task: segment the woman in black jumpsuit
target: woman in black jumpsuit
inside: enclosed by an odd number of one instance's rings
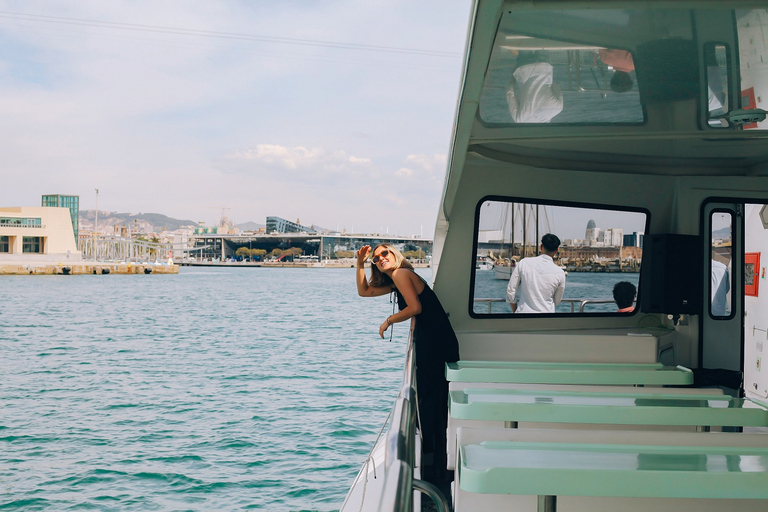
[[[418,404],[422,430],[422,478],[438,486],[445,492],[448,484],[452,479],[452,474],[447,470],[446,443],[448,384],[445,378],[445,363],[457,361],[459,357],[458,342],[447,315],[434,292],[413,270],[413,268],[396,248],[387,244],[379,244],[372,252],[369,245],[362,247],[357,253],[357,272],[356,279],[359,295],[365,297],[382,295],[395,292],[399,309],[398,313],[390,316],[380,325],[379,334],[383,339],[384,333],[393,323],[405,321],[416,316],[414,336]],[[366,281],[364,263],[370,253],[372,257],[371,279]]]

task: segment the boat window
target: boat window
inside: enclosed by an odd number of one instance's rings
[[[635,69],[636,57],[633,43],[640,39],[634,33],[643,30],[638,26],[644,12],[616,9],[564,10],[550,11],[540,9],[531,11],[511,10],[503,15],[487,71],[479,107],[480,118],[487,125],[506,126],[516,124],[640,124],[645,120],[639,92],[638,79]]]
[[[768,29],[768,9],[755,9],[753,10],[736,10],[736,14],[739,49],[739,61],[741,92],[741,109],[750,110],[758,108],[768,110],[768,46],[766,38],[766,29]],[[743,129],[768,129],[768,120],[760,122],[747,123],[743,125]]]
[[[728,99],[729,95],[729,83],[728,78],[729,64],[726,46],[718,44],[708,44],[705,48],[705,57],[707,80],[708,116],[708,124],[714,128],[728,128],[729,124],[725,116],[729,111]]]
[[[538,263],[546,262],[556,274],[559,266],[565,276],[565,287],[561,300],[552,311],[540,311],[558,314],[633,314],[636,303],[643,242],[648,216],[644,210],[622,210],[584,205],[565,205],[491,197],[480,202],[476,212],[475,255],[470,315],[474,317],[497,316],[509,316],[513,314],[508,298],[509,279],[518,275],[520,262],[526,259],[534,259],[542,253],[542,237],[552,233],[561,241],[557,252],[551,262],[543,258],[536,259]],[[521,304],[531,297],[524,298],[522,288],[518,285],[515,298],[519,305],[518,314],[534,313]],[[534,298],[529,302],[541,304],[541,300]]]
[[[767,129],[768,120],[748,110],[768,108],[768,9],[728,9],[703,7],[699,9],[565,9],[528,6],[508,9],[503,13],[487,67],[478,108],[478,118],[487,127],[507,127],[519,125],[566,125],[645,124],[649,115],[662,116],[676,101],[696,105],[707,121],[701,129]]]
[[[731,212],[714,210],[711,215],[710,224],[711,228],[710,239],[711,256],[710,263],[710,315],[714,318],[729,318],[732,312],[731,302],[732,298],[732,250],[733,216]]]

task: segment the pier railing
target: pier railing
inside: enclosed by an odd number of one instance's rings
[[[615,300],[611,299],[562,299],[561,302],[570,304],[570,312],[573,313],[577,312],[582,314],[587,305],[602,304],[615,304]],[[506,302],[506,299],[500,298],[475,298],[474,303],[487,303],[488,313],[492,313],[492,303],[502,303]],[[577,304],[578,306],[578,312],[577,309]]]
[[[81,251],[83,259],[98,261],[134,261],[167,260],[174,247],[169,243],[161,243],[122,237],[98,235],[100,236],[84,238],[80,240],[79,250]]]
[[[413,337],[416,319],[412,318],[410,326],[404,376],[402,387],[394,406],[389,430],[386,439],[385,464],[385,479],[383,493],[378,512],[392,512],[413,511],[413,495],[415,490],[428,495],[436,505],[438,512],[449,512],[449,505],[446,499],[438,489],[430,483],[414,478],[413,473],[416,458],[417,402],[415,376],[415,351]]]

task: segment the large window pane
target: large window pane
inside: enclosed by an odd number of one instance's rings
[[[729,64],[725,45],[718,45],[710,44],[705,47],[705,56],[707,80],[708,112],[708,122],[711,127],[718,128],[727,128],[731,126],[724,117],[730,110],[728,103],[729,90],[728,75]]]
[[[27,253],[42,253],[42,241],[41,237],[30,237],[24,236],[22,242],[22,252]]]
[[[625,313],[631,314],[637,289],[642,258],[642,245],[647,215],[640,211],[621,211],[595,207],[543,204],[499,198],[490,198],[480,203],[477,210],[476,257],[472,295],[472,316],[511,315],[512,310],[507,298],[509,281],[521,261],[541,255],[541,238],[548,233],[554,234],[562,241],[557,253],[551,261],[565,273],[565,290],[555,310],[557,314],[600,313],[604,314],[617,313],[623,308]],[[618,286],[618,301],[627,303],[618,305],[613,293],[617,283],[629,283]],[[517,301],[522,298],[521,285],[515,288]]]

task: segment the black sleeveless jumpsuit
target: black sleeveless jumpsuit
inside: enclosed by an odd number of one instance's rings
[[[458,341],[446,313],[433,290],[425,281],[425,287],[419,295],[422,311],[416,318],[414,334],[417,391],[423,438],[422,455],[422,479],[437,484],[452,481],[452,472],[447,471],[446,437],[448,406],[448,384],[445,378],[445,363],[459,361]],[[399,310],[405,309],[407,305],[401,293],[395,288]]]

